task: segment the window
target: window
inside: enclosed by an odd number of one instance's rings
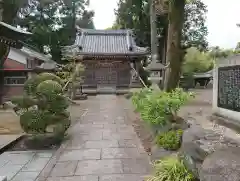
[[[4,77],[4,85],[24,85],[24,84],[27,79],[28,78],[23,76],[19,77],[20,76],[16,77]]]

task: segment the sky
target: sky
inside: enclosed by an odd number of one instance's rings
[[[222,48],[235,48],[237,43],[240,42],[240,29],[235,25],[240,22],[240,14],[239,10],[240,6],[240,0],[230,0],[226,1],[222,0],[202,0],[207,6],[208,10],[206,23],[209,31],[208,37],[208,41],[210,46],[218,46]],[[117,6],[118,0],[90,0],[90,8],[94,10],[95,12],[94,22],[97,29],[104,29],[112,26],[115,19],[114,10]]]

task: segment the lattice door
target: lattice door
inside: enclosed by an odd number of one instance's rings
[[[113,63],[109,62],[104,62],[103,64],[102,62],[96,71],[96,74],[97,84],[103,85],[107,85],[111,86],[112,84],[112,86],[116,85],[117,81],[117,72],[113,65]]]

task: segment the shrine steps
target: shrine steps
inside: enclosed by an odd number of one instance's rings
[[[102,90],[95,89],[91,89],[87,88],[89,89],[85,89],[81,90],[83,91],[83,93],[90,95],[105,94],[115,94],[119,95],[126,94],[130,92],[130,89],[128,88],[118,88],[114,90],[109,90],[105,89],[107,90],[100,89]]]

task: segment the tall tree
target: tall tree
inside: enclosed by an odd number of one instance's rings
[[[15,24],[14,23],[15,18],[20,14],[28,14],[35,5],[35,0],[1,0],[0,13],[0,20],[11,25]],[[7,46],[4,42],[0,42],[0,103],[2,103],[2,97],[4,81],[4,72],[2,71],[3,69],[4,63],[9,52],[9,46]]]
[[[33,34],[32,38],[27,42],[30,44],[38,48],[42,52],[51,54],[53,60],[59,63],[62,63],[61,54],[61,46],[70,45],[75,39],[75,33],[76,31],[75,26],[77,25],[83,28],[94,28],[92,17],[94,16],[94,12],[86,10],[86,2],[82,0],[66,1],[65,3],[59,0],[55,0],[54,2],[39,3],[31,14],[20,19],[18,23],[22,26],[27,27]]]
[[[118,8],[115,11],[116,17],[116,21],[114,25],[115,27],[123,29],[127,28],[128,29],[132,29],[134,32],[136,36],[136,43],[140,46],[150,47],[151,41],[150,19],[150,5],[148,0],[120,0],[118,4]],[[157,36],[161,35],[162,30],[167,24],[166,18],[158,16],[156,24],[157,28]]]
[[[207,50],[208,46],[207,38],[208,32],[207,27],[205,23],[206,19],[207,9],[206,5],[201,1],[203,0],[192,0],[185,4],[184,11],[184,17],[183,36],[183,44],[186,48],[193,47],[193,46],[197,48],[202,51],[203,50]]]
[[[116,17],[116,21],[113,28],[126,28],[133,29],[136,35],[137,41],[137,45],[150,47],[151,38],[150,33],[150,28],[149,24],[150,20],[149,1],[147,0],[120,0],[117,8],[115,11]],[[184,21],[183,32],[182,30],[183,35],[182,46],[188,48],[194,46],[202,50],[206,50],[208,45],[206,40],[207,34],[207,28],[205,23],[206,17],[207,8],[201,0],[191,0],[185,5],[184,10]],[[157,29],[157,36],[164,36],[167,34],[163,31],[168,25],[168,17],[165,13],[157,16],[157,23],[156,21]]]
[[[205,38],[207,34],[207,30],[203,23],[204,23],[205,19],[206,7],[200,0],[191,0],[190,2],[186,0],[168,0],[168,19],[169,23],[168,27],[167,58],[167,62],[169,63],[169,67],[166,72],[165,83],[164,89],[167,91],[170,91],[177,87],[178,85],[181,74],[181,68],[183,60],[184,54],[184,49],[190,45],[189,41],[192,43],[191,46],[195,46],[201,50],[206,50],[207,45]],[[158,0],[163,1],[165,0]]]

